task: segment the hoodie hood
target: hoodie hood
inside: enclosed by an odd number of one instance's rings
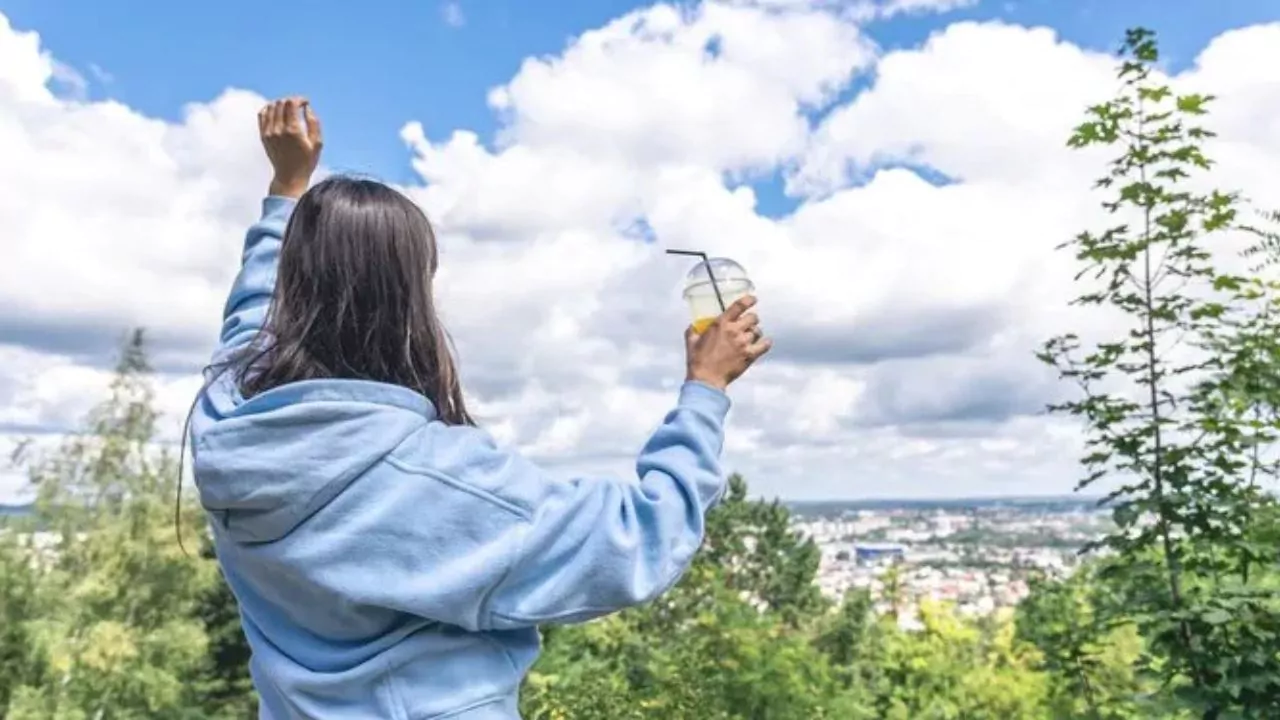
[[[406,388],[367,381],[347,380],[316,380],[291,383],[243,401],[229,377],[215,379],[202,398],[210,425],[198,429],[193,445],[194,473],[201,501],[229,537],[239,543],[263,543],[279,540],[324,506],[435,416],[434,406],[425,397]]]

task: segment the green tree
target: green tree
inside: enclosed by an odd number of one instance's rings
[[[1202,146],[1213,134],[1201,125],[1212,97],[1176,93],[1157,76],[1158,48],[1150,30],[1129,30],[1122,51],[1120,95],[1093,108],[1068,142],[1074,148],[1115,147],[1119,153],[1096,186],[1111,196],[1102,204],[1116,222],[1100,232],[1083,232],[1066,245],[1083,266],[1077,278],[1087,286],[1074,304],[1105,311],[1128,322],[1114,338],[1087,341],[1072,333],[1048,340],[1039,356],[1081,389],[1081,397],[1052,407],[1087,423],[1084,489],[1107,477],[1120,487],[1110,495],[1116,527],[1101,544],[1115,554],[1102,568],[1103,577],[1123,593],[1145,640],[1146,665],[1187,704],[1212,719],[1233,711],[1252,718],[1280,712],[1280,642],[1277,597],[1257,580],[1256,569],[1275,566],[1277,547],[1255,543],[1253,525],[1260,510],[1276,502],[1260,490],[1259,480],[1277,472],[1261,450],[1273,445],[1280,429],[1275,410],[1280,373],[1276,283],[1234,271],[1218,247],[1241,235],[1255,238],[1245,255],[1265,258],[1276,246],[1274,231],[1240,221],[1244,202],[1237,194],[1199,190],[1212,164]]]
[[[1108,601],[1106,586],[1097,583],[1091,568],[1085,567],[1063,580],[1034,577],[1028,597],[1017,607],[1015,623],[1017,638],[1036,647],[1040,653],[1038,665],[1050,678],[1049,703],[1054,717],[1100,720],[1122,720],[1153,717],[1138,701],[1144,690],[1137,675],[1137,663],[1143,645],[1132,622],[1113,620],[1122,612]]]
[[[847,689],[873,682],[873,673],[878,666],[874,654],[878,640],[876,634],[879,629],[874,609],[874,600],[869,592],[864,590],[851,590],[845,595],[837,611],[826,617],[818,624],[814,641],[815,647],[827,657],[834,667],[839,682]]]
[[[704,545],[695,561],[695,566],[719,569],[719,577],[728,589],[745,593],[761,607],[795,625],[825,611],[829,606],[814,582],[820,562],[820,551],[812,540],[802,536],[792,528],[790,511],[777,500],[768,502],[748,499],[747,483],[739,474],[732,474],[722,503],[708,514]]]
[[[704,608],[679,618],[679,630],[656,636],[651,633],[653,607],[639,608],[580,626],[559,628],[526,684],[522,699],[523,710],[530,719],[568,718],[586,720],[641,717],[698,720],[702,718],[792,720],[873,717],[856,711],[824,656],[814,648],[808,636],[732,591],[715,569],[703,567],[692,569],[687,582],[715,599]],[[668,607],[663,622],[675,620]]]
[[[984,627],[957,617],[948,606],[926,601],[920,605],[921,632],[903,632],[892,626],[888,618],[882,619],[882,645],[876,653],[881,667],[871,688],[878,719],[890,720],[1048,720],[1048,677],[1034,668],[1034,650],[1016,640],[1012,623],[1004,616]]]
[[[108,399],[91,412],[86,431],[69,439],[52,455],[32,461],[32,479],[37,485],[36,522],[50,533],[54,541],[37,563],[27,563],[25,581],[39,607],[21,622],[27,667],[10,690],[5,718],[173,718],[246,717],[205,696],[211,661],[206,626],[199,616],[203,601],[221,582],[214,562],[187,556],[178,546],[171,503],[178,481],[176,462],[154,446],[156,418],[143,335],[139,330],[126,339]],[[205,531],[200,511],[188,507],[178,518],[183,532],[191,537]]]
[[[32,650],[33,640],[31,633],[34,620],[39,617],[40,593],[36,564],[38,556],[30,541],[30,533],[35,529],[32,523],[11,520],[0,525],[0,712],[8,706],[14,690],[19,687],[39,684],[42,680]]]
[[[259,717],[257,698],[248,669],[251,652],[244,634],[237,601],[220,573],[219,580],[204,588],[197,600],[196,614],[208,639],[207,663],[197,680],[203,710],[209,718],[248,719]],[[212,541],[209,535],[204,534],[200,556],[204,562],[214,564],[215,556]]]

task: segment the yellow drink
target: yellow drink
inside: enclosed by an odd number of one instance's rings
[[[716,319],[715,317],[703,317],[693,320],[692,327],[695,333],[700,334],[704,332]]]

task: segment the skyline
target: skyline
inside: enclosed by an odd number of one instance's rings
[[[101,398],[116,342],[131,325],[150,331],[164,413],[162,440],[173,440],[217,328],[244,231],[253,220],[267,178],[252,115],[268,95],[301,91],[324,117],[329,170],[362,170],[397,184],[426,209],[441,237],[440,297],[446,323],[456,338],[467,392],[483,426],[559,474],[628,474],[634,453],[672,403],[683,372],[680,334],[687,322],[677,291],[688,265],[662,255],[664,247],[700,247],[742,261],[759,288],[761,322],[775,338],[775,351],[733,388],[726,461],[755,491],[795,501],[1068,495],[1077,477],[1078,433],[1040,411],[1059,391],[1032,354],[1041,340],[1068,327],[1102,331],[1104,322],[1067,311],[1073,263],[1052,247],[1103,218],[1089,189],[1106,158],[1064,147],[1087,105],[1115,91],[1113,59],[1106,52],[1147,5],[1177,86],[1220,95],[1209,122],[1222,136],[1209,147],[1219,163],[1213,183],[1265,201],[1280,189],[1280,92],[1268,69],[1280,63],[1280,24],[1261,2],[1220,3],[1211,23],[1199,9],[1156,12],[1150,2],[1117,12],[1097,2],[1055,14],[1046,2],[739,0],[684,5],[567,2],[558,11],[527,17],[525,5],[375,3],[345,31],[355,38],[343,51],[308,55],[304,43],[343,30],[330,4],[294,25],[269,13],[251,26],[235,8],[167,10],[131,20],[87,3],[0,2],[0,225],[17,241],[0,272],[0,446],[34,435],[47,445]],[[20,501],[22,479],[0,472],[0,504]],[[271,53],[258,50],[273,32],[283,39]],[[405,38],[416,27],[430,49]]]

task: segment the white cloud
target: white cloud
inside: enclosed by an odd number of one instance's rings
[[[581,36],[562,55],[552,59],[528,58],[512,81],[490,93],[490,105],[510,121],[501,139],[506,146],[570,149],[590,155],[595,161],[638,162],[647,167],[675,162],[732,171],[771,168],[803,147],[808,126],[800,110],[822,103],[849,80],[853,72],[871,62],[873,49],[855,26],[830,13],[805,9],[782,12],[709,3],[690,8],[662,5],[629,14]]]
[[[764,324],[779,341],[775,353],[738,384],[728,455],[762,491],[800,496],[973,494],[1066,491],[1075,479],[1076,432],[1030,413],[1055,390],[1030,353],[1040,339],[1068,322],[1069,261],[1051,248],[1097,217],[1088,186],[1100,159],[1065,150],[1064,140],[1085,106],[1114,91],[1113,61],[1060,41],[1049,30],[988,23],[955,23],[920,46],[878,56],[855,2],[745,1],[641,9],[582,35],[557,56],[527,59],[512,79],[489,94],[503,128],[492,144],[463,129],[436,141],[419,123],[401,132],[423,183],[406,188],[436,221],[442,241],[441,303],[462,355],[464,382],[493,434],[561,471],[629,472],[630,458],[669,404],[682,372],[680,333],[686,319],[676,291],[686,266],[662,254],[662,246],[697,246],[740,259],[758,283]],[[189,370],[207,353],[244,227],[252,219],[266,173],[251,121],[261,97],[236,89],[188,108],[178,123],[152,119],[118,103],[60,98],[49,89],[56,65],[33,34],[13,32],[0,16],[0,217],[11,259],[0,267],[0,432],[63,427],[97,398],[112,343],[129,325],[151,328],[166,370],[160,393],[171,437],[195,385]],[[1263,198],[1277,190],[1272,169],[1280,159],[1280,92],[1264,70],[1280,61],[1280,24],[1219,36],[1178,82],[1217,91],[1222,179]],[[764,217],[746,180],[784,171],[801,206],[786,218]],[[903,162],[932,167],[959,182],[936,188],[909,170],[879,168]],[[964,3],[892,0],[877,13],[948,9]],[[857,76],[875,71],[871,86],[836,108],[827,108]],[[640,240],[641,218],[658,242]]]
[[[877,64],[875,85],[828,115],[816,132],[800,168],[789,184],[795,192],[822,192],[845,186],[858,169],[892,159],[908,160],[931,167],[955,179],[979,183],[1001,181],[1011,184],[1064,182],[1066,190],[1099,171],[1098,158],[1065,151],[1065,140],[1082,117],[1082,108],[1110,96],[1116,87],[1113,59],[1085,52],[1056,38],[1052,30],[963,21],[932,37],[919,49],[890,53]]]
[[[143,116],[118,103],[57,98],[48,88],[57,64],[48,54],[39,51],[35,35],[12,32],[0,17],[0,182],[0,223],[6,230],[6,261],[0,267],[0,339],[50,350],[85,349],[84,339],[96,337],[99,352],[132,325],[147,324],[162,347],[201,345],[216,330],[217,310],[233,273],[237,248],[226,240],[242,232],[243,218],[252,212],[267,174],[253,135],[253,114],[262,99],[248,92],[228,91],[211,103],[188,106],[183,123],[170,124]]]

